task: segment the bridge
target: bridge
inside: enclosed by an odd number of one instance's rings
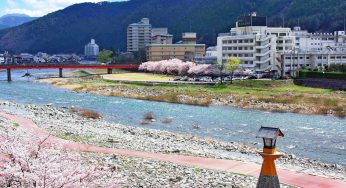
[[[104,65],[96,64],[75,64],[71,65],[63,64],[55,65],[41,64],[35,64],[31,65],[0,65],[0,70],[7,70],[7,81],[12,81],[11,74],[11,70],[18,70],[39,69],[58,69],[59,71],[59,77],[63,78],[63,69],[107,69],[107,74],[112,74],[112,70],[115,69],[121,69],[138,70],[139,65],[116,65],[108,64]]]

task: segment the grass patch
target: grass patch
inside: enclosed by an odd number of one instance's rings
[[[161,82],[172,81],[174,77],[170,76],[157,74],[139,73],[119,73],[121,74],[117,74],[103,75],[104,78],[108,80],[125,81],[154,81]]]
[[[231,97],[235,105],[246,108],[254,108],[264,110],[271,110],[259,103],[253,103],[253,101],[268,103],[275,106],[271,109],[277,112],[282,112],[286,111],[299,113],[334,114],[339,117],[344,117],[346,109],[346,91],[336,91],[329,89],[324,89],[307,87],[294,85],[292,80],[252,80],[236,81],[232,84],[228,83],[212,85],[191,85],[181,84],[173,85],[165,83],[150,84],[137,82],[129,83],[122,83],[116,80],[108,80],[100,78],[94,78],[92,79],[82,80],[77,83],[70,83],[75,91],[86,91],[106,95],[133,98],[145,100],[185,104],[191,105],[208,106],[215,100],[224,99],[220,101],[226,101]],[[149,80],[154,81],[149,76],[151,74],[137,73],[127,73],[123,74],[115,74],[111,76],[131,75],[140,80],[141,76],[148,77]],[[159,79],[161,75],[151,75]],[[102,88],[108,88],[111,90],[102,90]],[[280,105],[286,106],[282,109]],[[135,91],[145,91],[139,93]]]
[[[14,124],[13,122],[13,126],[17,128],[21,126],[19,124],[15,122]]]

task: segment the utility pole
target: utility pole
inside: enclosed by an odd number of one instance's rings
[[[344,33],[346,36],[346,15],[344,15]]]
[[[192,27],[191,20],[189,20],[189,29],[191,33],[192,31]]]

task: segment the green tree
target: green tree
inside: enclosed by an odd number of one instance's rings
[[[214,61],[214,63],[219,71],[220,82],[222,85],[223,81],[223,71],[225,67],[225,64],[222,59],[221,61],[217,60],[215,60],[217,61]]]
[[[239,66],[241,61],[237,58],[235,57],[231,57],[227,59],[227,63],[225,67],[225,70],[230,71],[231,85],[233,82],[234,72],[237,68],[238,69]]]
[[[100,51],[98,56],[97,61],[103,63],[111,62],[112,61],[112,57],[113,53],[111,50],[107,50],[103,49],[105,50]]]

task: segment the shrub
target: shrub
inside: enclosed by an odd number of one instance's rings
[[[346,80],[346,73],[336,72],[320,72],[304,71],[300,71],[298,72],[299,78],[317,78],[334,79],[339,79]]]

